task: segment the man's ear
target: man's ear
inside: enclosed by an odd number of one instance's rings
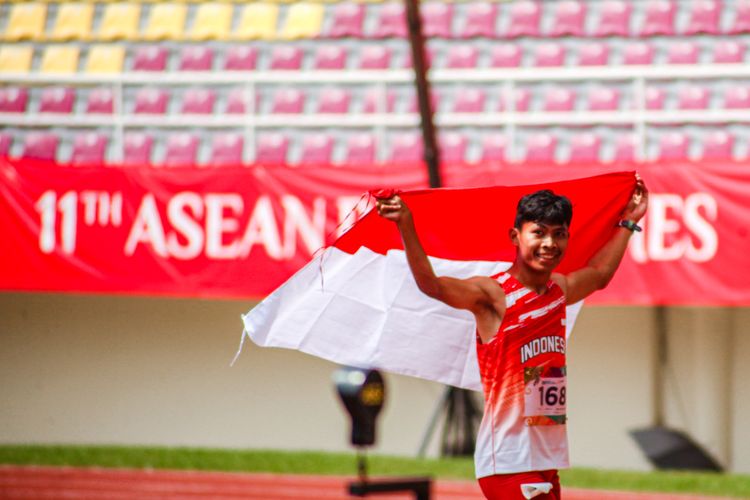
[[[509,230],[508,234],[511,241],[514,246],[518,246],[519,238],[519,230],[514,227]]]

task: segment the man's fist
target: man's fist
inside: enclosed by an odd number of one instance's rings
[[[403,222],[411,217],[411,212],[406,204],[397,194],[389,198],[380,198],[376,200],[376,208],[380,216],[397,224]]]

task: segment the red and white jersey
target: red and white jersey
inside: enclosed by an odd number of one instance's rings
[[[506,293],[506,310],[502,323],[493,339],[484,344],[477,334],[477,352],[485,399],[484,413],[478,434],[475,455],[476,474],[478,478],[498,474],[565,468],[569,466],[566,426],[566,304],[562,289],[552,281],[548,282],[547,291],[541,295],[525,287],[507,272],[494,276]]]

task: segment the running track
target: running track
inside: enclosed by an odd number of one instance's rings
[[[343,477],[177,471],[25,466],[0,466],[0,499],[7,500],[23,499],[140,500],[176,500],[188,499],[235,500],[239,499],[258,500],[334,500],[353,499],[346,492],[347,484],[352,478]],[[564,488],[564,500],[717,500],[716,497],[610,492]],[[483,499],[478,487],[473,481],[438,481],[433,484],[432,500],[462,500]],[[390,494],[366,497],[373,500],[413,500],[413,494]]]

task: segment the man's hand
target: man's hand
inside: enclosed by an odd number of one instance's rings
[[[632,196],[628,204],[622,214],[622,219],[638,222],[645,214],[648,206],[648,191],[642,178],[637,173],[636,175],[637,182]]]
[[[384,218],[392,221],[400,225],[402,223],[411,219],[411,211],[403,200],[397,195],[386,199],[382,198],[376,200],[376,207],[379,215]]]

